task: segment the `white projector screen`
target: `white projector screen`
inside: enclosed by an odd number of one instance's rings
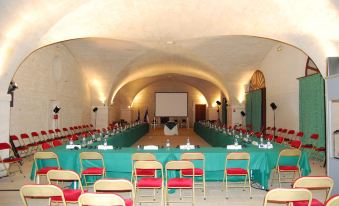
[[[187,92],[176,93],[156,92],[155,95],[156,113],[155,111],[156,116],[160,117],[175,116],[187,116],[188,100],[188,96]]]

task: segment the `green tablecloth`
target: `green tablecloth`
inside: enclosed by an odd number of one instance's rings
[[[150,151],[138,150],[135,148],[124,148],[117,150],[99,150],[104,156],[107,173],[107,177],[114,178],[130,178],[131,172],[131,155],[136,152],[149,152],[154,153],[158,161],[162,162],[164,166],[168,161],[180,159],[180,154],[187,151],[174,148],[168,149],[160,149],[156,151]],[[279,152],[284,147],[280,145],[275,145],[274,149],[259,149],[255,146],[251,145],[247,145],[247,147],[242,150],[250,153],[251,157],[250,170],[251,168],[251,179],[260,184],[264,189],[268,189],[268,183],[271,171],[275,166]],[[190,150],[190,152],[201,152],[205,154],[206,162],[206,166],[205,168],[207,181],[222,181],[225,161],[225,158],[228,152],[234,152],[221,147],[211,147],[209,148],[198,148],[194,150]],[[64,145],[59,147],[50,149],[59,156],[60,163],[62,168],[80,172],[79,153],[85,151],[99,151],[95,149],[66,150]],[[223,145],[227,142],[233,142],[232,137],[205,128],[204,132],[207,136],[201,136],[207,141],[211,143],[211,145],[215,145],[219,142]],[[308,160],[307,155],[303,153],[300,163],[303,175],[308,175],[310,172],[310,166]],[[120,138],[126,139],[128,135],[124,133],[120,135],[115,135],[109,140],[109,144],[114,138],[119,137],[116,141],[127,146],[133,144],[132,140],[125,144]],[[41,166],[48,166],[49,162],[41,162]],[[33,164],[31,179],[35,173],[35,168]],[[197,130],[197,134],[201,134]],[[91,165],[95,167],[95,163]],[[195,125],[196,130],[198,126]],[[197,167],[201,165],[196,164]],[[204,128],[198,128],[201,130]]]

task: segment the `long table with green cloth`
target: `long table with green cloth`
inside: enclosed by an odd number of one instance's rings
[[[83,148],[80,150],[66,150],[64,145],[50,149],[58,155],[61,167],[64,169],[73,170],[79,173],[80,169],[79,154],[84,151],[97,151],[103,154],[108,178],[130,178],[132,169],[131,166],[131,155],[136,152],[152,152],[156,157],[164,166],[168,161],[175,160],[179,160],[181,154],[188,151],[175,148],[165,149],[167,148],[161,148],[158,150],[151,150],[147,151],[135,148],[127,147],[131,145],[132,141],[126,139],[128,138],[127,132],[110,137],[108,143],[117,146],[124,146],[123,148],[111,150],[102,150]],[[271,171],[275,166],[280,150],[284,148],[284,146],[278,145],[274,145],[274,149],[258,149],[257,146],[250,145],[239,151],[245,151],[250,153],[251,159],[250,165],[252,181],[259,183],[263,189],[267,189]],[[223,147],[206,147],[193,149],[188,152],[200,152],[204,153],[206,162],[205,169],[207,181],[222,181],[224,172],[225,161],[226,155],[230,152],[234,152],[234,150],[228,150]],[[195,125],[195,129],[198,134],[213,146],[214,146],[219,142],[221,146],[226,145],[228,141],[233,143],[232,137],[208,128],[203,128],[203,125]],[[310,172],[310,167],[307,155],[303,153],[301,159],[300,164],[302,171],[302,175],[308,175]],[[42,166],[49,166],[54,164],[46,161],[38,163]],[[34,177],[35,168],[33,164],[31,178]],[[242,163],[233,162],[231,166],[238,166]],[[201,162],[195,162],[196,167],[201,167]],[[96,166],[96,163],[90,162],[88,166]],[[179,173],[170,173],[170,176],[174,176]],[[202,130],[205,135],[202,137]],[[119,141],[114,139],[118,137]],[[133,128],[133,129],[138,130],[138,128]],[[129,142],[128,144],[123,141]]]
[[[250,167],[252,175],[251,175],[253,180],[261,185],[263,189],[268,189],[268,182],[273,168],[275,168],[280,151],[284,149],[289,148],[285,145],[273,143],[273,149],[259,149],[258,147],[248,143],[242,142],[241,143],[243,147],[241,150],[236,150],[237,151],[246,152],[250,153]],[[214,148],[219,147],[225,147],[234,144],[234,136],[228,134],[206,126],[198,122],[194,124],[194,131],[208,143]],[[302,152],[300,160],[299,165],[301,169],[302,176],[306,176],[311,173],[311,169],[308,157],[307,152]],[[294,164],[295,159],[291,158],[286,158],[281,160],[280,165],[287,165]],[[228,150],[228,152],[233,152],[234,150]],[[250,137],[255,140],[257,137]]]

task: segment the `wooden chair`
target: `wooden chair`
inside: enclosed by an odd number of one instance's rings
[[[93,182],[88,182],[86,177],[89,176],[101,176],[101,178],[104,178],[106,173],[106,171],[104,163],[104,159],[102,155],[100,153],[96,152],[81,152],[79,156],[80,157],[80,161],[81,171],[80,173],[84,180],[86,187],[88,187],[88,183],[95,183]],[[100,166],[96,167],[86,167],[84,163],[84,161],[95,161],[100,163]]]
[[[301,177],[296,180],[293,185],[293,188],[302,188],[307,189],[311,191],[316,190],[323,190],[326,192],[326,196],[323,201],[319,201],[318,199],[313,198],[312,201],[312,206],[320,205],[324,205],[325,202],[329,199],[334,183],[333,179],[327,176],[304,176],[306,177]],[[294,202],[293,206],[301,206],[305,205],[305,201],[296,201],[298,202]]]
[[[339,204],[339,194],[337,194],[333,196],[326,201],[325,206],[338,206]]]
[[[68,183],[71,182],[75,185],[72,186],[75,188],[62,188],[63,193],[65,202],[68,203],[77,204],[79,196],[84,193],[84,192],[81,181],[79,176],[76,172],[69,170],[51,170],[47,172],[47,177],[49,184],[53,184],[55,181],[57,184],[61,184],[60,187],[62,187],[64,183]],[[54,202],[59,203],[63,200],[59,197],[52,197],[50,202]]]
[[[26,185],[22,186],[20,190],[20,194],[22,201],[25,206],[29,206],[28,205],[27,199],[32,199],[37,198],[42,199],[40,198],[45,198],[50,200],[53,197],[60,197],[61,201],[60,203],[64,206],[67,206],[62,190],[58,186],[52,185],[41,185],[37,184],[39,185]]]
[[[193,171],[194,171],[195,168],[193,163],[189,161],[181,160],[179,160],[175,161],[169,161],[165,166],[165,170],[166,174],[165,175],[166,179],[165,194],[165,200],[166,204],[178,202],[184,203],[184,201],[169,201],[168,193],[168,189],[179,189],[180,195],[180,199],[188,197],[193,199],[190,201],[194,206],[195,200],[194,182],[195,176],[193,172],[191,178],[182,178],[184,177],[176,178],[169,178],[168,174],[170,170],[175,170],[180,171],[185,169],[189,169]],[[182,196],[181,190],[183,189],[191,189],[192,191],[192,196]]]
[[[250,195],[250,199],[252,199],[251,190],[251,185],[249,168],[250,162],[250,154],[245,152],[233,152],[235,153],[231,153],[227,154],[225,164],[223,183],[223,188],[226,188],[226,196],[227,200],[229,196],[228,192],[228,188],[237,188],[242,187],[244,191],[245,187],[249,188]],[[229,176],[244,177],[244,181],[242,186],[235,185],[231,186],[228,185],[228,177],[231,177]],[[232,162],[235,163],[233,162],[238,161],[245,162],[245,167],[231,167],[228,165]],[[246,185],[247,180],[248,181],[248,185],[246,187]]]
[[[55,153],[51,152],[36,152],[33,157],[35,166],[35,171],[34,180],[38,185],[40,181],[40,176],[46,176],[49,170],[59,170],[61,169],[58,157]],[[47,161],[48,160],[52,160],[56,163],[55,164],[54,166],[39,167],[39,166],[43,161]]]
[[[81,195],[78,200],[79,206],[122,206],[126,206],[124,201],[122,197],[118,195],[114,194],[108,194],[90,193],[85,193]]]
[[[301,175],[301,173],[299,164],[301,156],[301,151],[298,149],[285,149],[281,151],[280,151],[276,164],[275,170],[273,173],[272,180],[272,184],[275,179],[273,174],[277,173],[278,175],[279,187],[281,187],[281,183],[293,183],[295,178],[295,174],[298,173],[299,178]],[[290,158],[293,162],[293,163],[286,164],[282,164],[281,161],[282,160],[286,158]],[[293,177],[291,179],[287,177],[283,178],[281,173],[293,173]]]
[[[195,168],[194,172],[194,176],[197,177],[201,177],[202,179],[202,183],[197,183],[195,180],[195,189],[199,188],[203,190],[204,198],[206,201],[206,190],[205,171],[205,157],[203,153],[182,153],[181,156],[181,160],[196,161],[201,161],[202,163],[202,168]],[[193,176],[193,170],[181,170],[181,176]]]
[[[135,178],[139,177],[137,176],[144,177],[155,177],[155,170],[151,169],[139,169],[135,171],[134,170],[134,165],[135,161],[155,161],[156,159],[156,157],[151,153],[133,153],[131,159],[132,170],[131,177],[131,182],[134,182]]]
[[[163,167],[161,163],[157,161],[153,160],[139,160],[141,161],[136,161],[134,164],[133,174],[135,174],[134,182],[136,193],[138,194],[140,189],[152,189],[153,191],[153,201],[149,201],[141,200],[135,201],[140,203],[145,202],[158,202],[162,205],[164,201],[163,202],[164,196],[164,182]],[[153,176],[139,176],[137,175],[139,170],[151,170],[155,171]],[[161,191],[161,199],[158,201],[156,201],[155,193],[156,189]],[[157,177],[157,171],[159,171],[161,175],[161,177]],[[147,195],[140,195],[140,194],[137,196],[141,197],[145,197]]]
[[[134,187],[130,181],[129,180],[121,179],[101,179],[97,181],[96,181],[93,186],[94,192],[99,193],[106,193],[125,192],[123,193],[129,192],[130,194],[130,198],[123,198],[126,205],[127,206],[133,206],[135,201],[135,198]]]
[[[266,195],[264,199],[264,206],[266,206],[269,204],[273,203],[281,205],[281,204],[290,205],[290,204],[295,202],[296,201],[307,201],[307,202],[306,206],[311,206],[312,194],[309,190],[305,189],[294,189],[276,188],[278,189],[273,189],[269,191]]]

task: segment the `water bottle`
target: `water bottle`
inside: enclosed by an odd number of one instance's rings
[[[73,145],[74,144],[73,139],[71,136],[69,143],[71,145]]]
[[[238,138],[235,138],[234,145],[238,145]]]
[[[188,136],[187,139],[186,145],[189,146],[190,144],[190,140]]]
[[[166,145],[166,149],[170,149],[170,140],[168,138],[166,141],[165,147]]]
[[[107,147],[107,138],[104,138],[104,147]]]
[[[86,146],[86,138],[84,136],[82,139],[82,146],[86,147],[84,146]]]
[[[260,140],[260,144],[263,144],[264,140],[263,142],[263,137],[261,135]]]

